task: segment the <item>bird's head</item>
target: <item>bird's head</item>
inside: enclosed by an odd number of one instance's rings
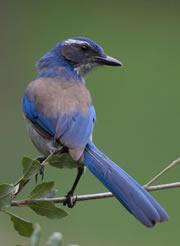
[[[77,71],[83,76],[85,75],[95,67],[101,65],[118,66],[122,66],[122,63],[116,59],[106,55],[102,47],[93,41],[87,38],[81,37],[74,37],[76,38],[68,39],[62,42],[60,52],[63,57],[72,64]]]
[[[105,54],[105,53],[102,47],[93,41],[87,38],[83,37],[73,37],[75,38],[68,39],[63,41],[59,43],[49,52],[44,55],[40,60],[38,64],[38,68],[43,67],[44,69],[44,65],[48,64],[52,67],[54,65],[58,66],[59,62],[59,66],[66,65],[70,65],[79,75],[84,76],[90,71],[94,68],[100,65],[118,66],[122,66],[122,63],[118,60]]]

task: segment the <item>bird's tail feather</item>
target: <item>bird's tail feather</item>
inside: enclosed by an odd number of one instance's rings
[[[84,162],[87,167],[113,194],[126,208],[129,212],[133,214],[141,223],[148,227],[152,227],[158,222],[162,222],[168,220],[168,216],[166,212],[154,198],[139,184],[130,176],[126,172],[113,162],[106,156],[93,144],[89,143],[86,147],[84,153]]]

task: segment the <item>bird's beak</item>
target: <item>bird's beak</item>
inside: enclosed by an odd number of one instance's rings
[[[95,57],[96,62],[102,65],[117,66],[123,66],[122,62],[121,62],[118,60],[110,56],[105,55],[103,56],[99,56]]]

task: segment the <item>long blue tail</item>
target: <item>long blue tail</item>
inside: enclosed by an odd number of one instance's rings
[[[121,168],[113,162],[107,157],[93,144],[89,143],[86,147],[84,154],[84,162],[87,167],[105,186],[108,190],[112,192],[115,197],[125,206],[127,210],[131,213],[143,224],[148,227],[152,227],[158,222],[162,222],[168,220],[168,215],[164,209],[160,205],[148,192]]]

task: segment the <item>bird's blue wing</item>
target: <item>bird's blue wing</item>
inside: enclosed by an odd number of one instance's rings
[[[77,148],[78,149],[84,147],[87,143],[92,133],[95,119],[95,111],[93,106],[91,104],[88,109],[86,114],[85,115],[80,112],[77,111],[73,113],[69,114],[64,114],[60,113],[58,118],[56,132],[56,138],[60,139],[61,142],[66,146],[73,149]]]
[[[43,130],[48,133],[53,137],[55,134],[56,127],[55,126],[56,123],[54,119],[49,119],[45,117],[42,113],[38,111],[35,102],[31,101],[25,93],[22,99],[22,108],[25,115],[31,122],[38,125]]]
[[[85,147],[92,133],[95,119],[95,108],[90,104],[85,115],[77,109],[73,112],[70,113],[58,112],[52,117],[44,115],[38,108],[36,102],[31,100],[25,92],[22,101],[23,112],[28,119],[48,133],[54,138],[60,140],[60,142],[69,148],[75,149],[79,149]]]

